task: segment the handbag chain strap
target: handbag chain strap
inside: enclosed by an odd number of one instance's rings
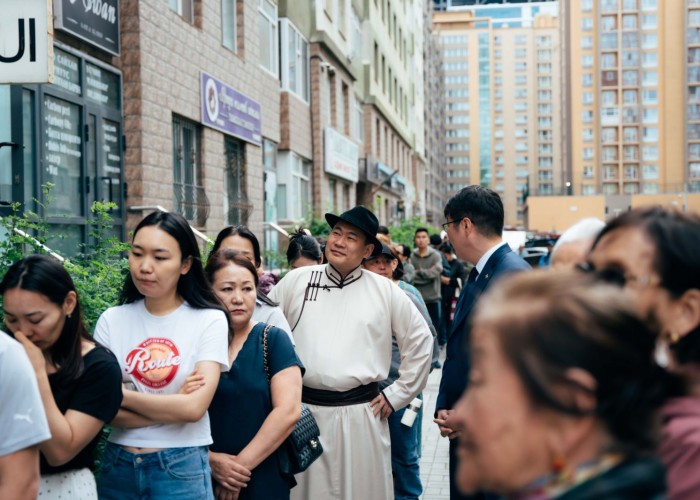
[[[268,333],[271,327],[270,323],[266,325],[263,332],[263,355],[264,367],[268,384],[270,384],[271,379],[270,374],[268,359]]]

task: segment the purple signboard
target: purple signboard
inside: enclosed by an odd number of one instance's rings
[[[251,143],[258,145],[262,144],[261,129],[261,109],[260,104],[234,89],[204,72],[201,72],[201,120],[203,124]]]

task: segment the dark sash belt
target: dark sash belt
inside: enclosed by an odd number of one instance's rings
[[[369,402],[379,394],[379,385],[376,381],[372,383],[354,388],[347,391],[332,391],[315,389],[304,386],[302,393],[302,403],[311,404],[321,406],[345,406],[359,404]]]

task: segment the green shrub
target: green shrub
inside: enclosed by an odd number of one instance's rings
[[[412,248],[416,229],[420,227],[427,228],[430,235],[436,234],[440,234],[442,228],[428,225],[417,216],[407,219],[396,225],[389,228],[390,235],[393,243],[406,245]]]

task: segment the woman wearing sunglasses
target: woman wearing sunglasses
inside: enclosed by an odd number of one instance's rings
[[[615,219],[606,226],[595,241],[587,262],[582,269],[595,273],[601,278],[621,285],[634,302],[642,317],[657,325],[660,333],[657,355],[659,362],[682,378],[684,385],[680,396],[670,400],[663,409],[664,428],[659,452],[667,467],[668,498],[675,500],[700,498],[700,425],[700,253],[700,217],[658,207],[631,210]]]

